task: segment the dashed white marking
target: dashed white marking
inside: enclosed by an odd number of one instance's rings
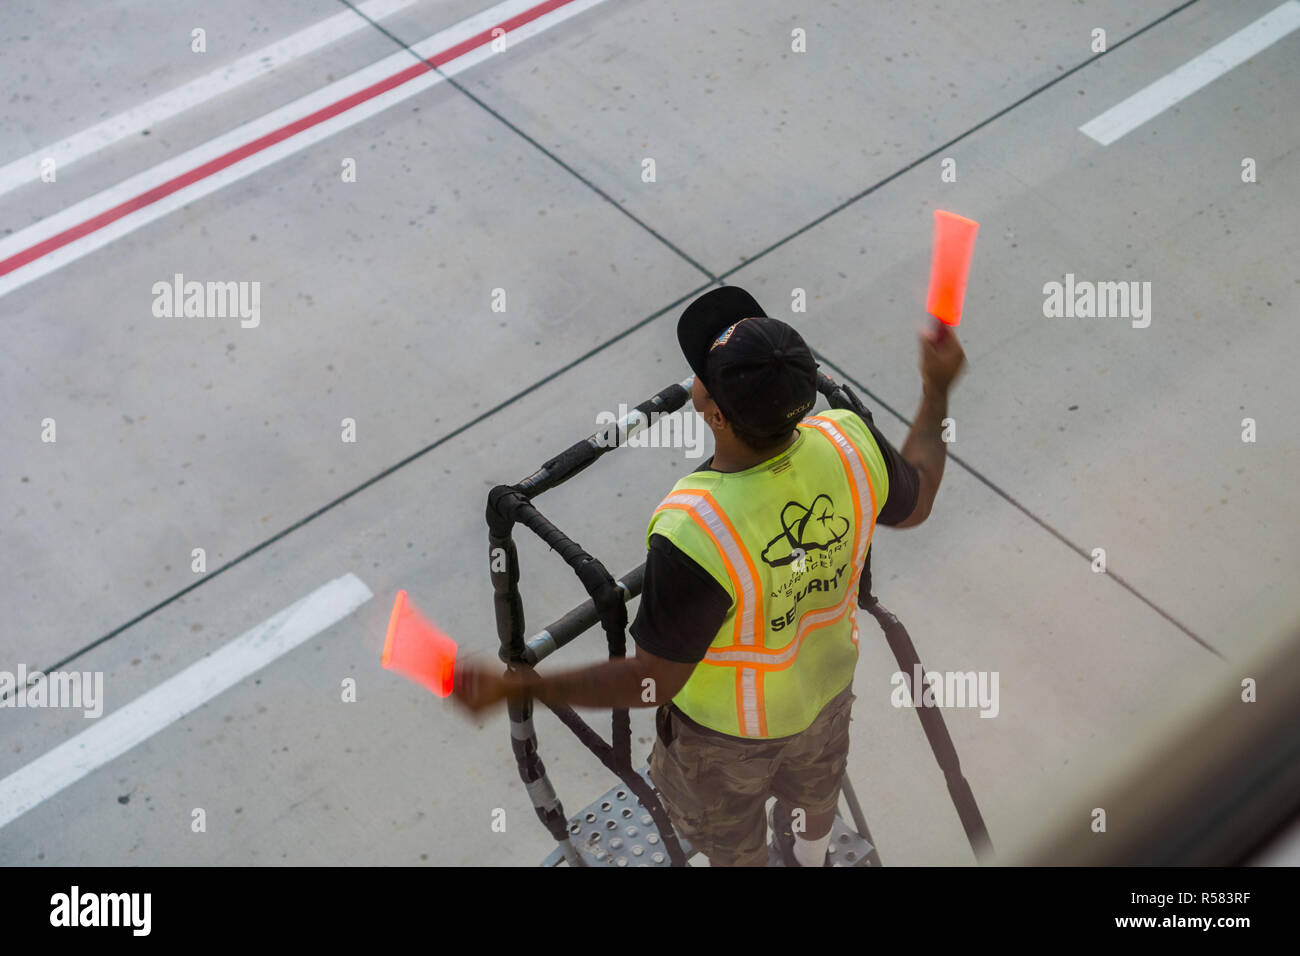
[[[1173,106],[1300,27],[1300,1],[1290,0],[1208,50],[1081,126],[1079,130],[1102,145],[1109,145],[1129,132]]]
[[[332,581],[112,713],[97,720],[95,724],[0,781],[0,829],[18,817],[129,750],[348,615],[373,597],[371,590],[351,572]]]

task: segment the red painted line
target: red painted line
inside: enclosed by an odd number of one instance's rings
[[[232,150],[154,187],[105,211],[0,261],[0,277],[77,240],[93,233],[135,211],[148,206],[196,182],[200,181],[249,157],[388,91],[492,41],[494,29],[503,29],[508,33],[574,0],[543,0],[545,1],[387,78]]]

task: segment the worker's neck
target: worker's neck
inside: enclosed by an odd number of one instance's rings
[[[798,439],[798,432],[793,429],[788,439],[778,447],[765,451],[756,451],[749,448],[727,433],[720,434],[715,431],[715,451],[711,470],[724,473],[745,471],[785,452]]]

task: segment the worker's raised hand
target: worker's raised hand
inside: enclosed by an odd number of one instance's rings
[[[951,326],[932,321],[930,325],[920,333],[920,369],[923,387],[946,393],[961,372],[965,364],[965,355],[954,331]]]

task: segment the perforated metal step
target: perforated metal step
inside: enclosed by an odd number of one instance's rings
[[[588,866],[628,867],[633,866],[667,867],[671,865],[662,837],[651,815],[632,792],[621,782],[569,820],[568,830],[573,844]],[[832,866],[867,866],[880,864],[871,845],[857,834],[849,824],[837,816],[833,825],[828,857]],[[558,847],[541,865],[546,866],[558,865],[564,857]],[[769,866],[782,866],[779,851],[769,844]],[[695,854],[688,841],[678,838],[688,859]],[[638,772],[649,784],[648,767],[642,767]]]
[[[669,857],[654,819],[632,792],[621,782],[570,820],[568,828],[572,841],[589,866],[671,866]],[[643,766],[638,773],[649,783],[648,768]],[[683,851],[689,856],[692,852],[687,842],[681,840]]]

